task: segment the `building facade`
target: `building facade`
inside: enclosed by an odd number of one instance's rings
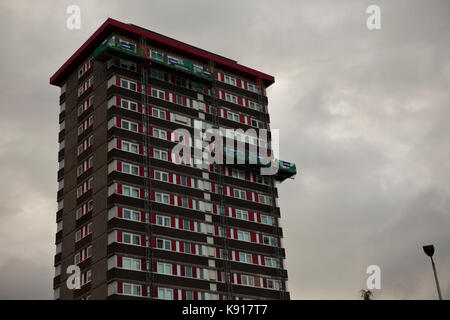
[[[174,131],[182,128],[193,134],[194,128],[247,129],[270,129],[267,98],[265,88],[274,82],[273,77],[241,65],[236,62],[139,27],[108,19],[50,79],[50,83],[61,88],[59,121],[60,125],[58,162],[57,222],[54,288],[54,299],[289,299],[282,235],[276,183],[295,175],[295,165],[280,160],[278,174],[261,176],[258,165],[237,165],[174,163],[171,150],[178,142],[199,147],[192,139],[183,138]],[[80,268],[80,288],[70,290],[66,283],[71,274],[66,271],[74,264]]]

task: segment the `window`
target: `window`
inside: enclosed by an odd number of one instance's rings
[[[122,189],[122,195],[136,198],[140,198],[140,189],[138,188],[127,186],[123,186]]]
[[[194,292],[190,290],[186,290],[186,300],[193,300],[194,298],[193,293]]]
[[[252,92],[257,93],[258,93],[259,95],[260,91],[259,87],[253,84],[248,83],[248,90]]]
[[[123,283],[123,294],[126,295],[141,296],[141,285],[131,284],[127,283]]]
[[[234,189],[234,197],[237,198],[241,199],[246,200],[246,192],[242,190],[236,189]]]
[[[157,248],[167,250],[171,250],[171,241],[162,239],[157,239],[157,245],[156,243]]]
[[[170,196],[168,194],[156,192],[155,195],[155,201],[160,203],[169,204],[170,204]]]
[[[200,201],[195,199],[193,201],[194,209],[196,210],[200,210]]]
[[[139,127],[137,123],[122,119],[121,121],[121,125],[122,129],[128,130],[133,132],[137,132],[139,131]]]
[[[121,87],[134,91],[137,91],[137,85],[136,83],[125,79],[121,79]]]
[[[220,237],[224,237],[225,235],[224,231],[224,227],[219,226],[218,229],[218,234]]]
[[[237,101],[237,97],[233,95],[226,93],[225,96],[225,100],[229,102],[235,103],[236,105]]]
[[[77,151],[77,155],[79,155],[85,151],[90,147],[92,146],[93,142],[93,135],[90,136],[90,137],[86,139],[78,146]]]
[[[240,262],[251,263],[252,263],[252,255],[250,254],[240,252],[239,254],[239,258]]]
[[[234,121],[239,122],[239,115],[233,112],[227,111],[227,119],[230,120]]]
[[[188,266],[185,266],[185,276],[188,277],[192,278],[193,276],[193,272],[192,267]]]
[[[76,214],[76,219],[78,219],[93,209],[93,200],[91,200],[86,203],[85,202],[82,206],[77,209]]]
[[[162,139],[167,140],[167,133],[166,131],[161,129],[153,128],[153,137]]]
[[[169,300],[173,300],[173,289],[165,288],[158,288],[158,298],[160,299]]]
[[[188,220],[184,220],[186,219],[182,220],[183,222],[183,229],[188,230],[190,230],[190,221]]]
[[[153,88],[152,87],[151,93],[152,97],[154,97],[160,99],[165,100],[165,93],[164,91]]]
[[[78,135],[80,135],[90,127],[93,125],[93,115],[91,115],[88,119],[83,121],[78,128]]]
[[[141,221],[141,213],[138,211],[125,208],[123,208],[122,215],[123,219],[137,221]]]
[[[90,88],[93,84],[93,77],[91,77],[81,85],[78,89],[78,96],[80,96],[85,92],[86,92],[88,88]]]
[[[278,268],[279,266],[279,260],[275,258],[267,257],[265,257],[265,265],[271,267]]]
[[[123,243],[137,245],[141,245],[141,239],[140,235],[138,235],[127,233],[123,233]]]
[[[277,238],[273,237],[271,237],[270,242],[272,246],[276,246],[278,245],[278,241]]]
[[[77,176],[79,176],[85,172],[89,169],[93,167],[93,157],[91,157],[87,160],[83,161],[83,162],[77,169]]]
[[[161,110],[156,108],[152,108],[152,116],[158,118],[165,120],[166,118],[166,111]]]
[[[181,176],[180,179],[180,184],[184,186],[187,186],[187,177],[185,176]]]
[[[77,188],[76,192],[77,198],[81,197],[85,193],[93,188],[93,178],[90,178],[90,179],[84,182]]]
[[[122,172],[125,173],[139,176],[139,166],[134,165],[126,163],[122,163]]]
[[[170,227],[171,225],[171,219],[168,217],[163,217],[163,225],[166,227]]]
[[[270,181],[269,177],[257,175],[257,182],[261,184],[270,185]]]
[[[82,278],[81,281],[82,285],[89,283],[91,280],[92,275],[92,271],[90,270],[86,271],[86,272],[82,274]]]
[[[191,253],[191,244],[188,242],[184,242],[184,252],[187,253]]]
[[[236,209],[236,217],[237,219],[248,220],[248,211],[239,209]]]
[[[238,240],[250,242],[250,236],[249,232],[239,231],[237,233],[238,236]]]
[[[137,103],[129,100],[122,99],[121,102],[122,107],[125,109],[137,112]]]
[[[167,161],[168,157],[167,152],[162,150],[156,149],[154,149],[154,158],[162,160]]]
[[[261,195],[258,195],[258,199],[259,203],[265,204],[267,205],[271,205],[271,201],[269,196],[263,195],[259,194]]]
[[[161,216],[156,216],[156,224],[167,227],[171,227],[171,221],[169,217]]]
[[[75,265],[76,264],[78,264],[83,261],[91,257],[92,255],[92,246],[90,246],[88,247],[83,249],[74,256]]]
[[[157,265],[157,272],[162,274],[171,275],[172,275],[172,266],[171,264],[158,262]]]
[[[263,215],[261,215],[261,223],[264,224],[271,225],[275,225],[275,222],[274,217]]]
[[[254,277],[252,276],[245,275],[241,275],[241,284],[245,286],[254,286]]]
[[[155,180],[163,181],[164,182],[168,182],[168,173],[156,170],[154,172],[154,176]]]
[[[267,216],[263,215],[261,215],[261,223],[266,224],[267,224]]]
[[[264,122],[253,119],[251,119],[251,124],[252,126],[257,128],[264,129]]]
[[[128,152],[135,153],[139,153],[139,145],[137,144],[125,141],[122,141],[122,145],[121,150]]]
[[[189,207],[189,203],[188,198],[184,197],[180,198],[182,199],[182,207],[187,208]]]
[[[171,242],[167,240],[165,240],[164,243],[164,249],[167,250],[171,250]]]
[[[244,172],[244,171],[233,168],[232,171],[232,177],[240,179],[245,179]]]
[[[235,86],[236,86],[236,79],[226,75],[225,74],[224,79],[225,83]]]
[[[92,232],[92,223],[89,223],[78,230],[75,234],[75,241],[77,242],[82,239],[91,234]]]
[[[122,262],[122,268],[125,269],[130,270],[141,271],[141,260],[139,259],[135,259],[131,258],[123,257]]]
[[[254,101],[249,101],[249,107],[254,110],[261,111],[262,111],[262,107],[261,104],[253,102]]]
[[[132,285],[130,284],[123,284],[123,293],[126,294],[131,295],[132,293]]]
[[[274,237],[263,235],[263,243],[267,245],[276,246],[278,245],[278,242],[276,238]]]

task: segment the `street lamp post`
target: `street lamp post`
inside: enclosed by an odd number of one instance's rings
[[[442,296],[440,288],[435,265],[433,258],[433,255],[435,250],[433,245],[426,245],[428,246],[423,246],[423,249],[426,254],[430,257],[432,264],[434,275],[435,280],[439,298],[439,300],[442,300]]]

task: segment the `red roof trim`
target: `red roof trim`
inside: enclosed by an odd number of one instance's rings
[[[109,33],[113,32],[124,33],[132,36],[145,35],[150,42],[158,44],[171,50],[176,52],[185,54],[197,59],[205,61],[209,60],[213,60],[217,67],[254,79],[261,77],[267,87],[275,82],[274,77],[256,70],[244,66],[225,58],[175,40],[141,28],[123,23],[114,19],[108,18],[96,32],[68,59],[50,79],[50,84],[59,86],[64,78],[77,66],[100,44]]]

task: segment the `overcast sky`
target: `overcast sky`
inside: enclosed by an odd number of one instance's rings
[[[51,299],[55,232],[58,113],[59,89],[49,85],[49,78],[90,35],[109,17],[141,26],[225,56],[274,76],[276,81],[268,91],[272,128],[280,128],[282,159],[295,162],[300,172],[294,180],[289,180],[280,185],[279,192],[291,296],[295,299],[359,299],[358,291],[365,287],[367,265],[378,265],[381,269],[381,289],[374,292],[375,299],[436,299],[436,291],[430,263],[422,251],[421,245],[432,243],[436,246],[435,258],[444,298],[450,298],[450,51],[450,1],[440,1],[361,1],[169,1],[64,1],[15,1],[0,1],[0,29],[3,43],[0,62],[0,178],[0,299],[24,298]],[[75,3],[81,7],[81,30],[66,29],[66,7]],[[368,31],[366,9],[372,3],[381,7],[381,30]]]

